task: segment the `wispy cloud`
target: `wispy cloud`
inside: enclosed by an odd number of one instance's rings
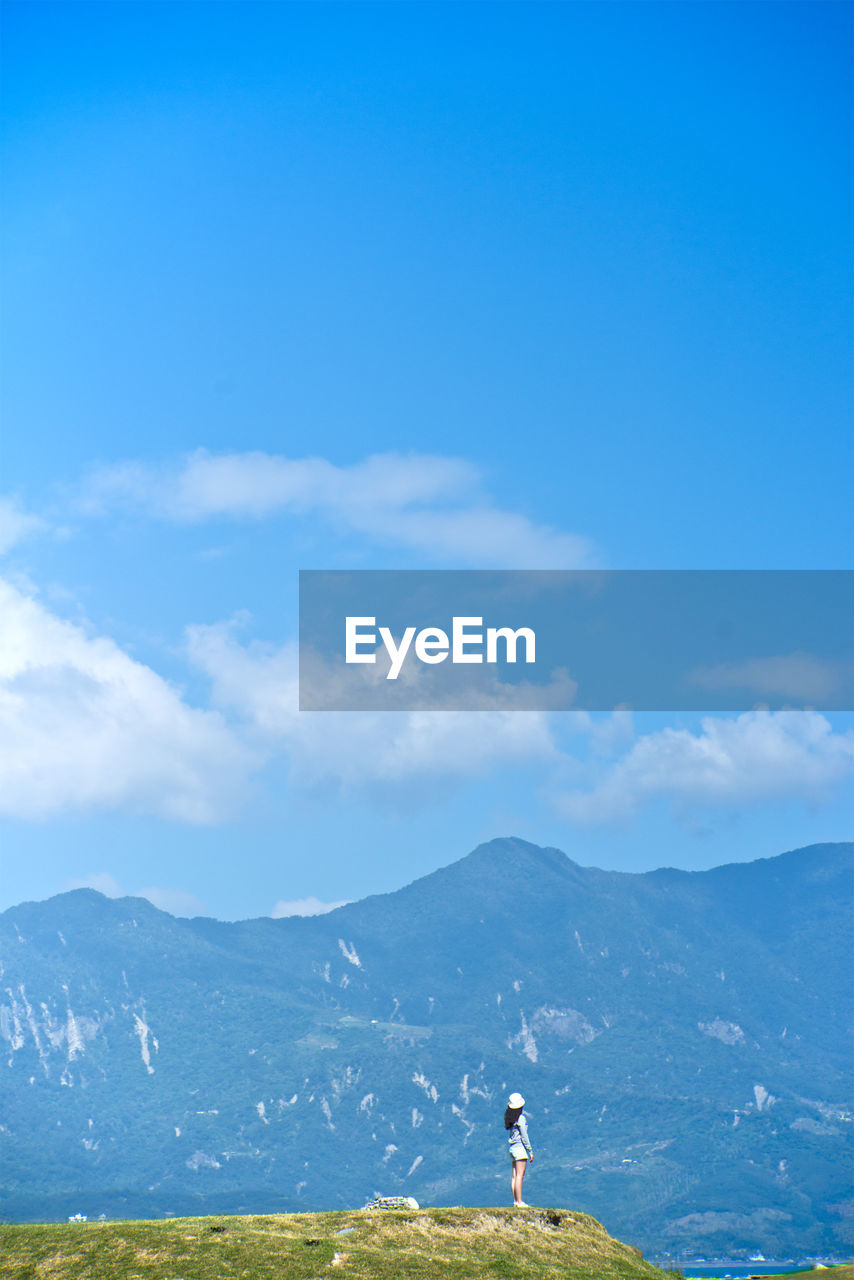
[[[0,496],[0,554],[4,554],[27,537],[43,532],[48,526],[42,518],[26,511],[17,499],[7,496]]]
[[[236,737],[218,712],[193,708],[155,671],[127,655],[112,639],[87,633],[81,626],[60,619],[34,598],[0,579],[0,814],[25,818],[43,818],[70,811],[121,808],[204,824],[222,818],[236,801],[255,757]]]
[[[752,712],[736,717],[706,717],[698,731],[669,728],[636,738],[629,713],[617,713],[604,722],[579,712],[563,716],[534,711],[341,713],[299,714],[296,647],[241,642],[239,622],[188,628],[187,657],[210,681],[210,708],[192,707],[158,672],[129,656],[113,640],[59,618],[27,591],[0,580],[0,815],[37,820],[68,812],[109,809],[149,813],[189,823],[216,823],[238,808],[252,774],[269,760],[285,760],[291,786],[369,797],[396,807],[418,807],[453,788],[509,770],[533,770],[561,813],[574,824],[629,819],[654,798],[668,798],[680,812],[709,806],[752,807],[794,799],[818,805],[854,774],[854,732],[835,733],[826,717],[814,712]],[[197,914],[202,905],[179,890],[152,888],[139,891],[160,907],[181,914]],[[120,891],[110,879],[91,884],[109,893]],[[571,739],[585,737],[585,749],[576,754]]]
[[[776,697],[790,698],[794,701],[821,703],[835,694],[850,677],[850,670],[846,671],[841,663],[818,658],[808,653],[795,653],[748,659],[744,662],[724,664],[697,670],[689,677],[699,687],[717,691],[737,691],[742,695],[746,691],[758,699]]]
[[[241,644],[234,623],[191,628],[187,636],[191,658],[211,679],[214,704],[236,715],[273,752],[289,759],[291,784],[298,787],[333,786],[346,795],[361,792],[408,806],[428,802],[438,784],[447,788],[509,768],[533,768],[539,771],[544,792],[573,824],[631,820],[646,803],[660,796],[669,799],[682,812],[710,805],[756,807],[790,797],[811,804],[823,803],[854,770],[854,733],[835,733],[826,717],[814,712],[752,712],[736,717],[705,717],[698,732],[670,728],[637,737],[630,712],[619,710],[601,719],[576,711],[563,716],[541,712],[411,712],[299,714],[296,648]],[[586,739],[579,755],[572,746],[573,737]]]
[[[347,900],[331,902],[324,902],[312,896],[290,901],[281,900],[276,903],[271,913],[274,919],[294,917],[306,917],[326,914],[342,906],[348,905]]]
[[[87,478],[82,499],[83,510],[96,514],[130,502],[160,518],[191,523],[220,518],[259,520],[277,515],[320,518],[346,535],[357,534],[371,542],[414,550],[439,563],[505,568],[577,568],[596,564],[597,554],[588,539],[532,521],[526,515],[496,505],[485,491],[481,471],[463,459],[432,455],[376,454],[350,466],[338,466],[323,458],[292,459],[256,451],[215,455],[202,450],[178,461],[155,468],[132,461],[97,469]]]
[[[193,893],[182,890],[154,886],[140,889],[132,896],[145,898],[157,908],[174,916],[187,917],[205,915],[205,907],[201,900]]]
[[[667,797],[681,810],[702,806],[749,806],[797,799],[811,804],[824,801],[835,786],[854,777],[854,732],[836,733],[823,715],[805,711],[779,712],[755,711],[735,717],[704,717],[699,733],[669,728],[639,737],[621,759],[603,770],[590,790],[576,788],[560,794],[556,803],[563,814],[575,822],[625,821],[655,797]]]
[[[192,661],[210,677],[214,704],[235,714],[273,750],[289,757],[291,783],[305,787],[331,783],[345,792],[363,787],[384,788],[391,794],[404,782],[427,790],[440,780],[448,787],[508,765],[523,767],[546,761],[556,755],[547,715],[540,712],[403,712],[299,714],[296,646],[273,647],[256,644],[241,645],[234,624],[190,627],[188,631],[188,650]]]

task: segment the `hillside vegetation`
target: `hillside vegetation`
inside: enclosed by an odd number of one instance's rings
[[[658,1280],[669,1275],[644,1260],[636,1249],[614,1240],[592,1216],[562,1210],[454,1209],[337,1212],[285,1215],[189,1218],[155,1221],[4,1226],[0,1230],[0,1276],[7,1280],[224,1280],[237,1276],[257,1280],[313,1280],[325,1274],[361,1280],[475,1280],[479,1277],[502,1277],[506,1280]]]

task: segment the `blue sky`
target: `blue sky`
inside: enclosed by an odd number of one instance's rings
[[[414,567],[851,568],[852,392],[851,7],[840,4],[218,4],[201,3],[6,4],[4,24],[4,288],[0,650],[2,907],[86,882],[225,917],[265,914],[310,897],[331,903],[397,887],[499,834],[558,845],[580,862],[627,870],[707,866],[851,835],[852,717],[809,714],[725,716],[299,716],[294,704],[297,569]]]

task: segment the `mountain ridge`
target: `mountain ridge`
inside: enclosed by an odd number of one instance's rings
[[[745,862],[722,863],[710,868],[692,869],[663,866],[640,872],[610,870],[577,863],[563,851],[551,846],[539,846],[515,836],[493,838],[480,844],[466,855],[396,888],[345,903],[324,914],[332,918],[349,908],[378,900],[383,900],[405,892],[454,870],[490,852],[521,848],[539,855],[550,855],[548,865],[553,868],[572,870],[604,877],[617,877],[637,880],[668,877],[690,878],[714,876],[741,868],[780,865],[789,860],[803,861],[810,856],[829,851],[839,858],[854,847],[854,841],[820,842]],[[142,903],[149,909],[178,920],[213,920],[222,924],[241,924],[270,919],[290,921],[317,917],[286,917],[252,916],[233,921],[224,920],[211,916],[177,916],[140,895],[106,895],[92,886],[81,886],[51,895],[43,899],[28,899],[5,908],[0,914],[0,920],[18,910],[74,898],[81,900]]]
[[[357,1206],[373,1190],[414,1195],[423,1203],[502,1203],[507,1193],[501,1114],[506,1090],[518,1087],[529,1100],[536,1149],[531,1195],[595,1214],[619,1237],[676,1257],[712,1251],[850,1252],[849,1194],[839,1173],[850,1153],[854,1116],[845,1083],[851,1060],[851,897],[854,845],[840,842],[706,871],[607,872],[581,866],[561,852],[514,839],[486,842],[464,858],[389,894],[372,896],[317,917],[222,922],[206,917],[179,920],[142,899],[109,899],[84,888],[0,914],[0,1035],[2,1215],[23,1218],[108,1210],[116,1216]]]

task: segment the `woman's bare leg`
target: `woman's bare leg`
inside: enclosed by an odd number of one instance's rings
[[[514,1160],[513,1165],[513,1173],[511,1183],[513,1192],[514,1204],[519,1205],[523,1203],[522,1192],[523,1181],[527,1163],[525,1158]]]

